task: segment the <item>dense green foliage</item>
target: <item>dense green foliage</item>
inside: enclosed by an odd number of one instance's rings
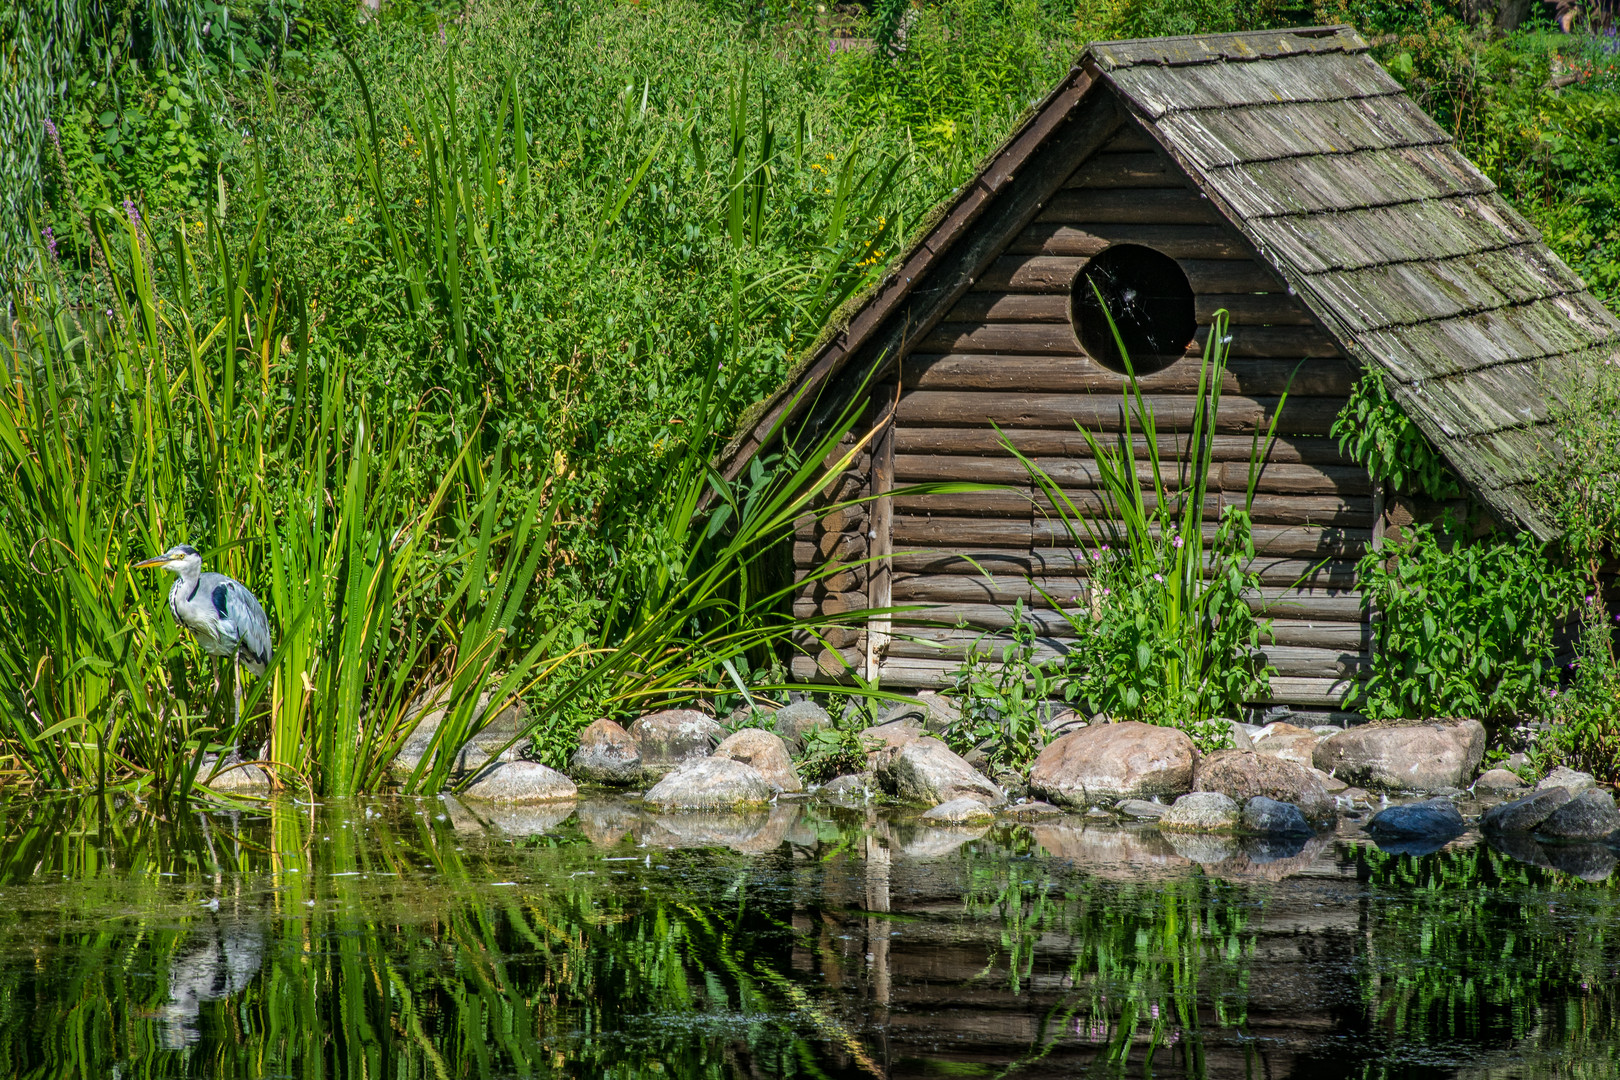
[[[1620,141],[1613,42],[1534,26],[1503,37],[1481,30],[1444,5],[1186,2],[1065,4],[1050,0],[964,0],[876,5],[850,29],[878,41],[875,50],[828,48],[832,17],[792,4],[395,0],[369,21],[338,0],[57,0],[1,3],[5,213],[14,356],[58,356],[17,385],[17,401],[74,386],[110,396],[83,411],[18,411],[17,430],[79,430],[125,414],[146,380],[200,365],[189,385],[235,388],[194,406],[184,385],[173,428],[118,423],[81,458],[134,468],[137,430],[170,436],[171,506],[144,526],[143,546],[198,539],[266,598],[279,632],[299,639],[300,600],[338,581],[310,573],[272,580],[272,549],[290,544],[297,498],[335,480],[265,478],[265,497],[240,518],[250,455],[212,461],[238,424],[273,433],[262,459],[304,454],[334,478],[354,459],[362,416],[379,438],[375,528],[391,513],[421,529],[421,577],[400,578],[399,616],[352,648],[422,658],[406,683],[419,690],[460,630],[440,625],[420,654],[407,644],[458,587],[490,507],[487,563],[503,566],[532,507],[539,554],[492,659],[504,671],[543,639],[542,680],[517,680],[544,717],[543,754],[556,761],[578,721],[632,706],[637,660],[585,679],[625,641],[716,640],[720,618],[686,619],[687,601],[743,585],[727,571],[686,593],[702,543],[729,543],[696,519],[695,473],[744,407],[773,388],[844,301],[871,282],[921,220],[1052,85],[1085,39],[1351,20],[1375,41],[1375,52],[1607,299],[1620,287]],[[106,731],[117,709],[179,717],[132,691],[78,691],[51,680],[104,680],[134,605],[162,620],[157,590],[122,587],[99,625],[106,647],[69,659],[56,647],[8,645],[24,699],[62,701],[60,711],[19,706],[23,759],[87,726]],[[1364,386],[1348,445],[1386,475],[1430,476],[1374,387]],[[124,548],[90,543],[97,517],[141,504],[132,490],[49,542],[71,566],[108,568]],[[736,682],[703,650],[645,683],[651,698]],[[27,523],[50,509],[23,491],[11,503],[15,574],[34,573],[48,530]],[[140,645],[174,688],[199,681],[195,656],[170,635]],[[274,709],[335,674],[297,647],[286,662],[287,696],[269,687],[260,700]],[[189,706],[179,743],[199,748],[228,733]],[[138,379],[109,382],[100,363],[121,348],[145,358]],[[319,423],[293,416],[316,383],[342,387]],[[758,615],[773,588],[758,562],[738,603]],[[772,460],[733,492],[738,508],[771,486]],[[340,771],[375,776],[382,737]],[[302,425],[322,433],[317,451],[277,443]],[[758,638],[736,660],[772,670]],[[1098,681],[1127,687],[1109,711],[1131,712],[1131,679]],[[1561,490],[1601,493],[1592,470]],[[1613,535],[1612,520],[1594,515],[1582,535]],[[1121,617],[1119,657],[1141,624]],[[323,601],[324,635],[347,621]],[[41,636],[84,640],[64,622]],[[17,444],[15,462],[38,453],[38,440]]]
[[[1339,440],[1340,451],[1367,469],[1375,482],[1388,482],[1393,493],[1415,494],[1437,500],[1455,498],[1463,492],[1448,464],[1394,399],[1380,371],[1370,369],[1357,380],[1346,405],[1332,425],[1330,434]]]
[[[1359,687],[1358,707],[1372,717],[1470,717],[1493,723],[1536,714],[1556,675],[1552,664],[1554,628],[1575,597],[1574,577],[1544,557],[1542,546],[1528,532],[1511,541],[1475,543],[1446,526],[1413,525],[1404,530],[1401,541],[1367,552],[1357,569],[1366,600],[1378,613],[1372,677]]]

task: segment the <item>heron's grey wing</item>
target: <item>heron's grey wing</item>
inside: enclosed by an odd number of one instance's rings
[[[245,667],[256,676],[262,674],[271,661],[272,651],[270,630],[267,618],[260,604],[250,591],[240,583],[224,575],[208,574],[204,576],[203,585],[222,621],[229,624],[237,642],[237,653]]]

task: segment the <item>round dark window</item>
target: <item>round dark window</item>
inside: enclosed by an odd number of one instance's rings
[[[1115,337],[1115,327],[1135,374],[1141,375],[1161,370],[1180,359],[1197,330],[1194,294],[1185,273],[1174,259],[1148,247],[1119,243],[1090,260],[1077,274],[1071,290],[1071,318],[1080,343],[1089,355],[1108,369],[1125,374],[1128,368]]]

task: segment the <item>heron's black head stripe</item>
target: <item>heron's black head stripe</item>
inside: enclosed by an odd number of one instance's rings
[[[199,555],[198,550],[189,545],[184,544],[175,546],[174,550],[188,556]]]
[[[211,594],[212,602],[221,619],[229,618],[228,603],[228,589],[224,583],[215,587]]]

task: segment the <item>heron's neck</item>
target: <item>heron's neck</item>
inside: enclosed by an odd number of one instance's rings
[[[199,579],[201,572],[200,566],[192,563],[185,563],[180,565],[177,571],[179,579],[178,585],[183,586],[194,587]]]

